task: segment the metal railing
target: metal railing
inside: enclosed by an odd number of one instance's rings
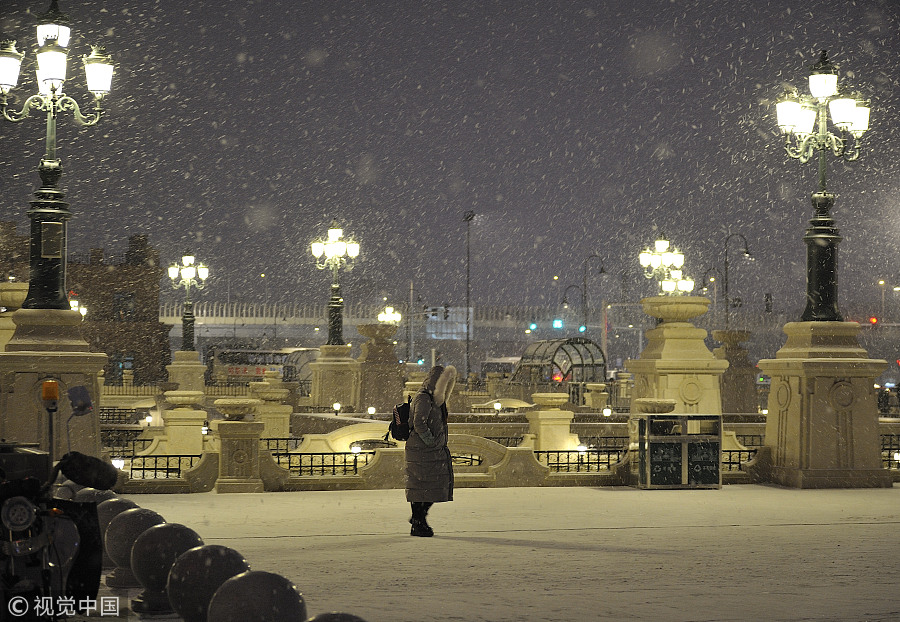
[[[563,451],[536,451],[535,455],[538,461],[546,465],[554,472],[595,472],[609,469],[615,464],[621,461],[627,450],[623,449],[588,449],[584,451],[573,450]]]
[[[130,475],[132,479],[175,479],[183,477],[183,472],[192,468],[198,464],[201,456],[197,455],[166,455],[136,456],[132,459],[130,467]]]
[[[579,437],[579,439],[586,448],[600,450],[610,449],[627,448],[629,442],[629,438],[624,436],[594,436],[592,437]]]
[[[484,439],[493,441],[506,447],[518,447],[522,440],[523,436],[485,436]]]
[[[736,434],[736,437],[739,443],[749,448],[754,448],[764,446],[764,435],[760,434]]]
[[[476,454],[451,454],[451,461],[454,466],[480,466],[483,462],[483,457]]]
[[[265,449],[271,453],[273,457],[284,455],[295,452],[302,442],[304,437],[272,437],[260,439],[261,447]]]
[[[881,448],[883,465],[885,469],[894,470],[900,470],[900,434],[883,434],[881,437]]]
[[[98,410],[98,417],[101,425],[127,424],[131,424],[138,421],[137,409],[127,409],[107,407],[100,407]]]
[[[140,438],[126,438],[114,442],[104,443],[104,447],[108,450],[111,457],[116,458],[126,458],[124,459],[134,458],[136,454],[147,449],[154,439]]]
[[[277,464],[289,470],[292,474],[302,476],[323,476],[327,475],[336,476],[358,475],[358,467],[367,465],[376,452],[346,452],[324,453],[289,453],[273,456]]]
[[[746,450],[722,450],[721,465],[721,470],[725,472],[744,471],[743,464],[753,459],[756,455],[758,449],[750,449]]]

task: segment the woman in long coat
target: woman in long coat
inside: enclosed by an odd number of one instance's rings
[[[411,432],[405,448],[407,479],[406,496],[412,507],[411,536],[431,537],[434,532],[425,520],[432,503],[452,501],[454,481],[450,453],[447,446],[448,432],[448,414],[446,402],[456,382],[456,369],[452,366],[434,366],[413,399],[411,409]]]

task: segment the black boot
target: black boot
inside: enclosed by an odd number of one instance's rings
[[[431,504],[430,503],[412,502],[412,516],[410,520],[411,526],[410,536],[429,537],[434,535],[433,531],[426,521],[426,513]]]

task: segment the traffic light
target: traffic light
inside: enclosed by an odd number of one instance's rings
[[[562,329],[563,327],[563,320],[561,319],[554,319],[552,323],[553,328],[556,329]]]
[[[578,330],[580,333],[584,333],[586,330],[586,326],[584,325],[580,325],[578,329]]]
[[[869,316],[868,320],[871,326],[876,326],[878,322],[878,318],[875,316]]]

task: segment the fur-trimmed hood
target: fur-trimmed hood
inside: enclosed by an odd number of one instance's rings
[[[448,365],[441,373],[435,384],[434,395],[435,402],[439,405],[444,404],[451,394],[456,382],[457,372],[455,366]]]

